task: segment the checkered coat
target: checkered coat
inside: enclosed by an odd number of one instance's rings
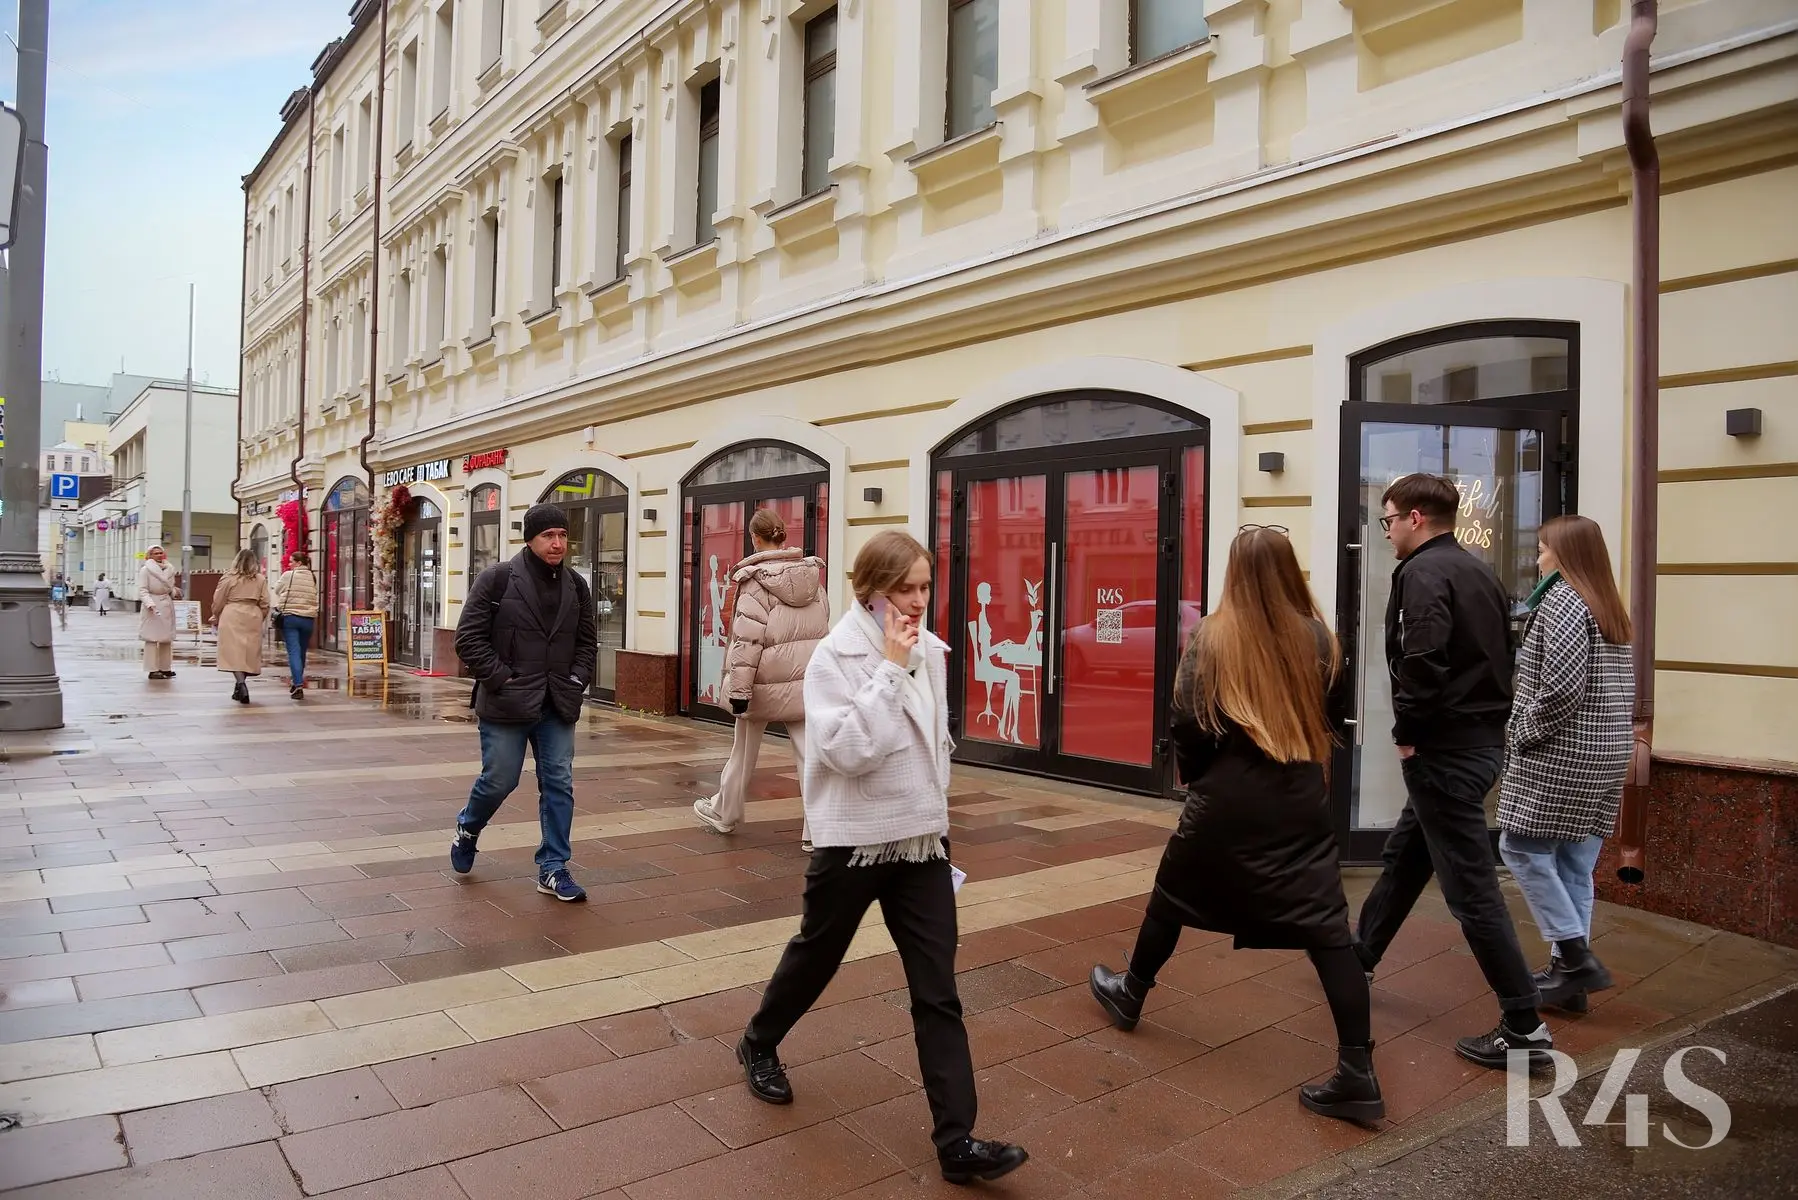
[[[1629,646],[1607,643],[1580,594],[1562,580],[1551,587],[1533,614],[1518,657],[1514,703],[1506,737],[1506,762],[1501,788],[1498,821],[1500,828],[1521,836],[1573,840],[1612,835],[1632,743],[1633,671]]]

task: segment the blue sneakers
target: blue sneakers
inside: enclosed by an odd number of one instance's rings
[[[459,825],[450,848],[450,859],[452,870],[459,874],[466,874],[470,872],[474,863],[477,851],[478,834]]]
[[[551,895],[563,902],[578,902],[586,899],[586,891],[575,882],[569,872],[564,867],[544,874],[538,879],[537,890],[541,894]]]

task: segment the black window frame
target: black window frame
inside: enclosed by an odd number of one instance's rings
[[[944,137],[946,141],[969,135],[993,124],[997,117],[991,117],[985,122],[975,122],[965,129],[956,129],[954,123],[956,87],[953,73],[955,33],[954,13],[959,9],[975,3],[991,3],[995,5],[995,20],[999,19],[997,8],[999,0],[947,0],[944,52]],[[984,106],[990,113],[992,106],[990,92]],[[997,65],[995,60],[995,78],[997,74]]]
[[[698,93],[698,114],[695,168],[695,211],[694,246],[714,240],[717,235],[712,219],[717,207],[717,181],[721,165],[718,159],[720,134],[721,77],[716,76],[700,85]],[[708,150],[712,157],[712,194],[708,201],[703,184],[706,174],[704,165]]]
[[[829,137],[830,151],[823,157],[826,165],[823,179],[812,179],[808,174],[809,165],[814,161],[813,140],[818,128],[814,125],[810,85],[826,76],[835,76],[838,66],[835,36],[840,29],[837,6],[833,6],[807,21],[803,29],[803,65],[801,89],[803,114],[800,166],[801,170],[800,189],[802,198],[821,193],[829,187],[828,162],[834,151],[835,119],[833,98],[832,119],[824,133]],[[827,54],[815,56],[814,41],[826,21],[833,28],[832,47]]]
[[[615,281],[626,277],[630,244],[631,222],[630,210],[633,181],[633,162],[634,140],[630,131],[619,136],[616,145],[618,175],[616,191],[616,211],[614,224],[615,248]]]
[[[565,177],[558,171],[550,182],[550,200],[551,204],[550,225],[550,294],[548,298],[549,306],[555,306],[562,281],[562,251],[565,189]]]

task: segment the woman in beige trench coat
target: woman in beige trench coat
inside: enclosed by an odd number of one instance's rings
[[[172,666],[172,644],[174,633],[174,603],[180,596],[177,573],[166,561],[166,553],[161,545],[153,545],[147,550],[144,563],[139,572],[137,587],[140,606],[139,637],[143,644],[144,662],[149,680],[166,680],[175,676]]]
[[[218,630],[217,666],[219,670],[232,673],[236,679],[232,698],[240,703],[250,703],[245,677],[261,673],[263,629],[270,609],[270,593],[259,561],[251,550],[239,551],[231,568],[219,581],[213,598],[211,620]]]

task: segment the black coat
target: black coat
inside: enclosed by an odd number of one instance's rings
[[[472,704],[480,720],[516,724],[533,724],[549,711],[570,725],[578,720],[586,692],[594,676],[597,659],[597,627],[588,583],[577,573],[564,567],[554,610],[549,612],[527,558],[532,552],[527,548],[510,560],[485,569],[470,588],[457,629],[455,650],[476,682]]]
[[[1461,547],[1451,533],[1443,533],[1418,547],[1395,567],[1385,620],[1385,640],[1395,718],[1393,733],[1395,744],[1423,749],[1502,747],[1512,701],[1513,661],[1507,597],[1493,569]]]
[[[1176,702],[1171,731],[1178,767],[1187,795],[1176,830],[1164,851],[1147,912],[1168,922],[1234,935],[1236,947],[1303,949],[1346,947],[1352,943],[1338,857],[1338,846],[1323,765],[1314,763],[1281,764],[1269,758],[1241,728],[1228,721],[1221,737],[1200,728],[1192,714]],[[1178,672],[1175,696],[1189,696],[1196,642],[1189,641]],[[1341,677],[1328,696],[1333,719],[1346,712],[1351,693]],[[1328,646],[1321,624],[1318,628],[1320,651]],[[1320,667],[1328,679],[1328,665],[1320,653]]]

